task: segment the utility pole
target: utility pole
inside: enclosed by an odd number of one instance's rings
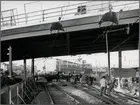
[[[110,54],[108,46],[108,39],[107,32],[105,33],[106,37],[106,47],[108,58],[108,68],[109,80],[111,76],[110,75]]]

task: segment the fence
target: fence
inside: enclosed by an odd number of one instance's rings
[[[69,5],[67,6],[56,7],[56,8],[45,9],[38,11],[31,12],[27,13],[19,14],[14,14],[10,16],[2,17],[1,18],[1,26],[3,27],[20,26],[18,25],[36,24],[41,22],[45,22],[49,23],[51,22],[58,21],[58,17],[62,17],[62,20],[65,20],[79,18],[89,16],[99,15],[103,14],[108,11],[108,2],[104,3],[93,4],[96,2],[90,1],[82,3],[81,3]],[[118,12],[118,9],[123,9],[123,11],[125,11],[131,9],[135,9],[139,8],[139,1],[127,2],[115,1],[111,1],[111,3],[113,6],[113,10],[117,12]],[[82,13],[83,9],[82,11],[83,8],[86,12]],[[2,14],[5,12],[3,11],[0,13]]]
[[[32,78],[28,78],[26,81],[24,80],[21,82],[11,86],[8,86],[3,89],[1,89],[1,94],[0,92],[1,96],[1,104],[29,104],[29,102],[31,102],[33,98],[37,95],[39,91],[35,82],[33,78],[31,77]]]

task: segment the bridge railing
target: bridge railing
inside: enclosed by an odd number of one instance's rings
[[[1,25],[2,29],[4,27],[18,26],[23,25],[31,25],[43,22],[48,23],[58,21],[58,17],[62,17],[62,21],[65,20],[73,19],[78,18],[90,16],[101,15],[108,11],[108,2],[102,3],[95,3],[95,1],[90,1],[82,3],[68,5],[54,8],[46,9],[38,11],[31,12],[27,13],[19,14],[15,14],[11,16],[1,17]],[[114,11],[118,12],[121,8],[124,11],[132,9],[138,9],[139,7],[139,1],[127,2],[115,1],[111,1],[111,3],[113,6],[113,11]],[[1,14],[3,13],[2,11]],[[79,7],[79,11],[78,9]]]

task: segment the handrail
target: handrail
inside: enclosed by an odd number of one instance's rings
[[[37,12],[46,11],[59,8],[61,8],[66,7],[68,6],[64,6],[59,7],[61,6],[53,8],[48,9],[40,10],[27,13],[26,14],[36,13]],[[79,4],[67,5],[69,6],[67,7],[78,5],[81,4],[82,4],[86,5],[83,3],[79,3]],[[109,4],[107,3],[102,3],[104,4],[99,3],[95,5],[91,5],[93,6],[96,6],[105,4]],[[23,14],[13,15],[16,16],[25,15],[25,13],[21,13]],[[6,16],[8,17],[4,17],[4,18],[8,18],[12,16]],[[52,13],[54,12],[50,12],[48,13]],[[94,1],[89,1],[92,2]],[[114,1],[117,2],[119,1]],[[76,9],[78,8],[73,8]],[[69,10],[71,10],[70,8]],[[67,9],[66,11],[68,11]],[[88,2],[87,1],[87,3],[88,3]],[[64,9],[64,11],[65,11],[65,10]],[[2,12],[3,12],[3,11],[2,10]],[[61,12],[61,11],[60,10],[60,12]],[[25,17],[24,16],[24,18],[25,18]]]
[[[32,13],[41,12],[43,11],[55,9],[56,8],[52,8],[50,9],[46,9],[38,11],[31,12],[27,13],[27,15]],[[52,13],[50,14],[60,12],[62,11],[60,11],[57,11],[53,12],[49,12],[46,14]],[[121,5],[116,5],[112,7],[122,6],[127,4],[119,4]],[[25,14],[24,12],[23,14],[15,15],[14,16],[26,15]],[[75,9],[78,9],[76,8],[72,8],[74,9],[64,10],[67,11]],[[12,16],[6,16],[8,17],[3,17],[6,18],[10,18]],[[90,6],[87,7],[96,6],[98,5],[96,5],[92,5]],[[97,8],[96,9],[92,9],[92,10],[96,10],[101,8]],[[138,3],[139,2],[134,2],[133,4]],[[128,6],[128,4],[132,4],[132,3],[127,3]],[[106,4],[108,3],[103,3]],[[108,7],[103,7],[106,8]],[[60,6],[59,8],[61,8]],[[101,5],[101,4],[100,3],[100,5]],[[24,18],[25,18],[25,17],[24,16]]]
[[[75,10],[78,8],[74,6],[76,5],[80,6],[84,4],[85,6],[86,4],[87,8],[89,7],[93,7],[95,6],[99,8],[90,8],[85,11],[87,12],[101,10],[99,9],[103,8],[98,6],[101,5],[107,4],[109,3],[105,3],[91,4],[93,3],[90,3],[94,1],[89,1],[87,2],[74,4],[62,6],[60,7],[58,7],[47,9],[36,11],[26,13],[27,18],[25,17],[25,13],[21,14],[19,14],[12,16],[13,17],[15,17],[15,20],[13,20],[12,19],[11,16],[3,17],[1,20],[1,24],[3,27],[8,25],[9,26],[14,26],[22,23],[23,24],[27,24],[31,22],[31,21],[35,21],[35,20],[39,22],[46,21],[46,19],[50,19],[51,18],[56,17],[56,18],[62,15],[62,17],[67,17],[65,18],[71,17],[69,16],[73,14],[74,17],[75,15],[75,14],[77,11],[74,12],[73,10]],[[132,3],[134,4],[130,3],[123,3],[118,5],[114,5],[113,7],[117,7],[125,5],[125,6],[128,5],[133,5],[139,3],[138,1],[134,2]],[[68,9],[61,11],[63,10],[61,9],[67,7],[72,7]],[[112,3],[118,2],[120,1],[113,1],[110,3],[114,4]],[[102,7],[105,9],[106,9],[109,7],[107,6]],[[88,13],[86,14],[84,14],[84,16],[88,15]],[[93,16],[93,13],[89,13],[90,15],[92,14]],[[83,15],[79,15],[77,16],[81,16]],[[102,12],[100,15],[103,14]],[[88,4],[90,5],[87,5]],[[61,10],[58,10],[59,9]],[[15,24],[14,22],[15,21]]]
[[[1,12],[6,12],[10,10],[4,10],[4,11]],[[12,8],[14,9],[9,9],[12,10],[18,9],[16,8]]]

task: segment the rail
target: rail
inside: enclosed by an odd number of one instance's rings
[[[136,103],[136,104],[139,103],[139,99],[125,94],[120,92],[115,91],[116,94],[113,95],[117,96],[118,96],[118,97],[126,100],[126,99],[130,101],[130,100]],[[100,92],[100,90],[94,87],[92,87],[93,89],[99,92]],[[123,96],[122,97],[122,95],[123,95]]]
[[[70,95],[68,94],[70,93],[68,93],[59,87],[58,85],[54,84],[56,87],[58,89],[64,93],[65,95],[69,97],[69,99],[73,100],[76,104],[81,105],[81,103],[76,99]]]
[[[55,104],[51,96],[49,91],[46,86],[45,84],[45,90],[48,96],[51,103],[51,104]]]
[[[32,25],[37,23],[41,23],[43,22],[48,23],[58,21],[58,17],[62,17],[62,20],[60,21],[66,20],[78,18],[90,16],[100,15],[104,13],[108,10],[108,2],[104,3],[100,4],[102,3],[95,4],[95,2],[91,1],[86,2],[64,6],[54,8],[46,9],[38,11],[36,11],[20,14],[15,14],[11,16],[6,16],[1,17],[1,26],[2,28],[7,27],[17,26],[24,25]],[[132,9],[132,5],[135,9],[139,8],[139,1],[135,1],[130,3],[121,3],[121,1],[111,1],[111,3],[113,6],[114,11],[118,12],[118,9],[123,9],[125,11],[131,9]],[[84,8],[86,8],[84,12],[83,13],[82,9],[79,11],[77,10],[78,6],[87,6]],[[6,11],[2,11],[1,14],[4,12]],[[104,6],[104,7],[101,6],[105,5]]]
[[[130,96],[120,92],[116,92],[116,95],[123,98],[128,99],[134,102],[139,103],[139,99],[135,97]]]
[[[91,95],[92,96],[93,96],[101,100],[107,104],[112,104],[110,105],[116,104],[116,103],[116,102],[113,101],[108,99],[108,98],[100,96],[101,95],[91,93],[90,91],[84,89],[80,89]],[[117,103],[117,104],[120,105],[120,103]]]

